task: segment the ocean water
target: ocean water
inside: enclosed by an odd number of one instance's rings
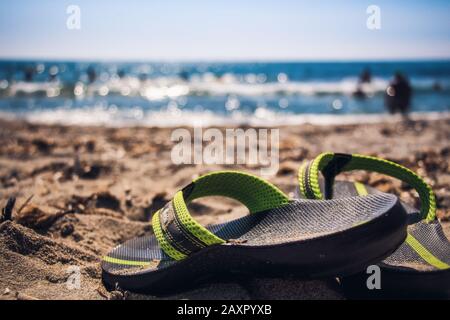
[[[45,123],[123,125],[154,125],[158,126],[187,125],[204,125],[238,123],[270,125],[278,124],[346,122],[370,121],[387,118],[384,102],[386,89],[395,72],[400,71],[409,79],[413,90],[411,111],[416,115],[433,115],[437,117],[450,114],[450,61],[386,62],[292,62],[274,63],[117,63],[41,61],[0,61],[0,117],[19,118]],[[358,79],[364,70],[370,70],[371,82],[361,84]],[[354,95],[358,87],[363,95]]]

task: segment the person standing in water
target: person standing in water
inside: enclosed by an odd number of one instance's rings
[[[97,77],[96,71],[95,70],[93,66],[89,66],[87,70],[87,74],[89,83],[91,84],[96,81]]]
[[[25,82],[32,82],[36,71],[34,66],[26,66],[24,70],[24,78]]]
[[[371,73],[369,68],[367,68],[363,70],[359,77],[359,82],[362,83],[370,83],[372,78]]]
[[[386,90],[385,95],[385,104],[389,112],[392,114],[399,112],[403,115],[406,116],[410,108],[412,92],[412,90],[408,80],[402,73],[396,72],[393,80],[389,84]]]
[[[363,85],[366,84],[370,84],[371,82],[371,74],[370,69],[367,68],[363,70],[359,77],[357,87],[353,94],[353,95],[355,98],[359,98],[361,99],[366,98],[366,94],[363,89]]]

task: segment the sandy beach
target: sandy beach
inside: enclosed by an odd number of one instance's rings
[[[345,299],[344,295],[333,280],[303,281],[288,277],[281,279],[241,279],[209,284],[189,291],[163,297],[145,296],[123,291],[119,288],[111,292],[106,291],[101,282],[100,257],[125,240],[153,231],[149,222],[152,213],[170,200],[173,194],[197,176],[217,169],[237,169],[259,174],[259,168],[235,165],[174,165],[169,154],[174,144],[170,139],[172,129],[140,127],[119,128],[41,125],[17,121],[0,120],[0,208],[5,207],[9,197],[16,197],[12,218],[0,223],[0,299],[196,299]],[[437,195],[438,215],[442,222],[447,236],[450,237],[450,120],[416,121],[410,124],[396,123],[320,126],[310,125],[280,127],[280,166],[277,174],[268,179],[292,196],[296,186],[296,170],[302,162],[324,151],[368,154],[390,159],[410,168],[425,178]],[[234,202],[226,200],[206,199],[195,205],[195,218],[204,225],[222,222],[245,214],[245,210]],[[356,179],[386,192],[393,192],[409,203],[418,205],[418,200],[413,191],[405,185],[380,175],[357,172],[342,176],[346,179]],[[71,266],[79,267],[81,272],[81,285],[79,289],[69,289],[66,284]]]

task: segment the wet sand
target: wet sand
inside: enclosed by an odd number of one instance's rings
[[[174,143],[170,140],[171,128],[115,128],[47,125],[38,125],[17,121],[0,120],[0,208],[5,207],[9,197],[16,197],[12,218],[0,223],[0,299],[150,299],[162,298],[213,299],[344,299],[343,294],[333,280],[303,281],[296,279],[242,279],[210,284],[189,291],[162,297],[144,296],[118,290],[107,292],[102,285],[99,258],[115,246],[130,238],[151,232],[149,221],[152,213],[170,199],[175,192],[197,176],[218,169],[240,169],[259,174],[259,167],[236,165],[173,165],[170,155]],[[450,237],[450,120],[418,121],[410,124],[396,123],[326,126],[301,125],[280,128],[280,166],[277,174],[269,179],[291,196],[296,186],[296,171],[301,162],[325,151],[369,154],[393,160],[416,171],[430,183],[437,196],[439,217],[443,223],[446,234]],[[204,199],[195,208],[195,218],[203,224],[219,223],[245,214],[245,210],[230,200]],[[356,172],[343,177],[367,183],[383,191],[396,193],[405,201],[418,206],[418,200],[407,186],[380,175]],[[81,267],[80,288],[70,290],[66,284],[71,266]]]

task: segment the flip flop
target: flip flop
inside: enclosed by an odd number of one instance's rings
[[[388,256],[403,242],[406,236],[406,213],[395,196],[384,194],[327,201],[307,200],[291,200],[275,186],[253,175],[234,171],[219,171],[202,176],[175,194],[174,198],[152,216],[154,234],[132,239],[115,248],[102,259],[103,281],[108,288],[120,287],[127,290],[150,293],[167,292],[191,287],[209,279],[232,275],[277,275],[291,273],[307,278],[326,277],[353,273]],[[235,220],[205,228],[192,217],[186,205],[193,200],[204,196],[225,196],[239,201],[248,208],[250,215]]]
[[[343,199],[347,197],[359,196],[364,197],[375,194],[382,194],[380,191],[358,182],[335,181],[335,176],[341,172],[355,170],[364,170],[378,172],[398,179],[415,188],[421,200],[421,210],[417,209],[404,203],[401,204],[408,213],[408,234],[405,242],[390,256],[379,264],[381,272],[381,290],[369,290],[366,284],[369,274],[361,273],[340,280],[350,294],[360,297],[415,297],[419,298],[442,297],[450,297],[450,242],[445,235],[441,225],[436,218],[436,206],[435,195],[426,182],[412,171],[400,165],[390,161],[373,157],[355,154],[323,153],[311,161],[302,165],[299,170],[299,186],[297,190],[297,197],[311,199]],[[319,176],[319,171],[323,175],[323,180]]]

